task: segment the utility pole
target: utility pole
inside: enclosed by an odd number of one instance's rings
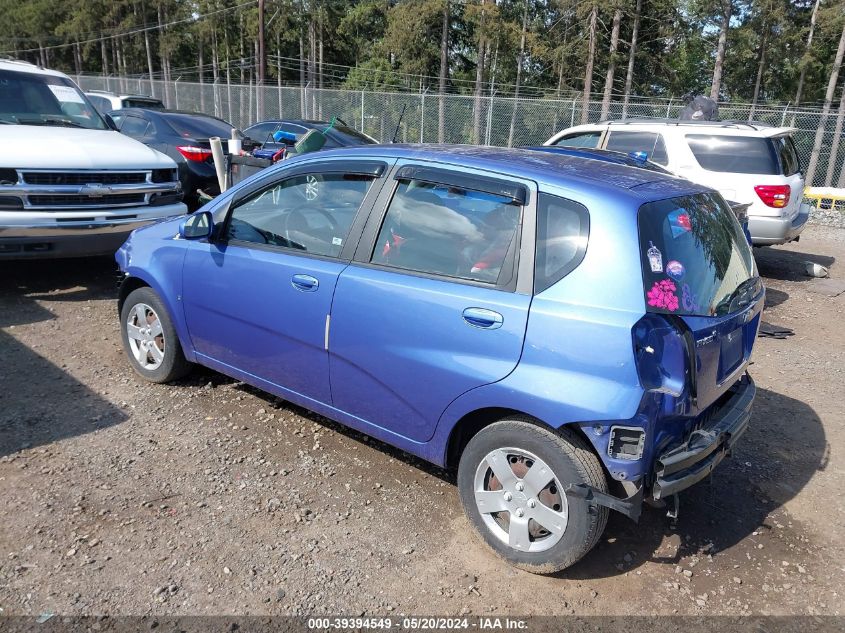
[[[263,119],[264,111],[264,87],[266,76],[266,58],[265,35],[265,0],[258,0],[258,80],[257,84],[258,98],[258,116],[259,120]]]

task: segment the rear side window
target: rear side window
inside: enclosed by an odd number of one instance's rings
[[[535,264],[535,293],[541,292],[561,279],[575,268],[582,260],[586,251],[589,228],[589,216],[586,208],[581,204],[555,196],[541,193],[538,200],[537,223],[537,238]]]
[[[136,116],[130,115],[125,117],[120,126],[120,131],[128,136],[139,137],[146,135],[150,123],[146,120]]]
[[[564,147],[597,148],[601,136],[601,132],[596,131],[592,132],[580,133],[568,135],[557,141],[555,145]]]
[[[372,176],[317,173],[291,177],[262,190],[233,208],[226,232],[227,239],[291,249],[301,252],[333,257],[339,256],[356,214],[374,180]]]
[[[780,156],[781,163],[783,170],[783,175],[791,176],[801,171],[801,167],[800,161],[792,138],[788,137],[779,137],[773,140]]]
[[[454,186],[411,179],[401,180],[390,203],[371,258],[372,262],[408,270],[494,284],[509,281],[512,274],[512,250],[521,218],[522,207],[510,198],[490,193],[466,189]]]
[[[748,289],[756,294],[756,285],[744,283],[752,279],[757,279],[750,247],[732,211],[719,195],[708,193],[674,198],[643,204],[638,213],[638,220],[646,309],[653,312],[700,316],[710,316],[731,313],[737,308],[734,299]]]
[[[781,173],[779,162],[772,142],[769,138],[699,134],[690,134],[686,136],[688,145],[702,168],[710,171],[730,173],[741,173],[767,175],[777,175]]]
[[[637,131],[611,131],[605,149],[625,153],[646,152],[648,160],[663,165],[668,164],[668,156],[662,135],[653,132]]]

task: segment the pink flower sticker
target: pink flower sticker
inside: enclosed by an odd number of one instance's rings
[[[650,291],[647,292],[648,305],[673,312],[677,310],[679,306],[679,302],[677,296],[675,295],[676,289],[674,282],[668,279],[665,279],[654,283]]]

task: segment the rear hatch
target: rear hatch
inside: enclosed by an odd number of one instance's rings
[[[647,203],[640,208],[638,218],[646,309],[649,313],[662,315],[684,337],[688,356],[695,361],[689,364],[688,392],[691,397],[689,413],[697,413],[718,400],[742,374],[749,361],[762,310],[763,289],[748,242],[732,211],[717,193],[701,193]]]
[[[753,135],[735,135],[716,132],[686,134],[686,140],[696,160],[704,170],[718,174],[706,183],[719,191],[728,200],[752,204],[748,215],[794,218],[799,212],[803,198],[804,180],[798,155],[791,136],[793,130],[789,128],[766,128]]]

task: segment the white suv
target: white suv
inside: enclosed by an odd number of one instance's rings
[[[163,218],[186,213],[176,165],[172,159],[113,129],[66,75],[22,62],[0,60],[0,259],[79,256],[114,253],[133,229]]]
[[[761,123],[722,121],[685,121],[653,119],[626,119],[578,126],[563,130],[547,141],[544,145],[588,148],[592,147],[629,153],[646,153],[649,160],[662,165],[675,174],[719,191],[726,200],[737,203],[750,203],[748,210],[748,228],[754,245],[782,244],[798,238],[809,217],[810,206],[803,203],[804,180],[799,159],[792,138],[793,128],[771,127]]]

